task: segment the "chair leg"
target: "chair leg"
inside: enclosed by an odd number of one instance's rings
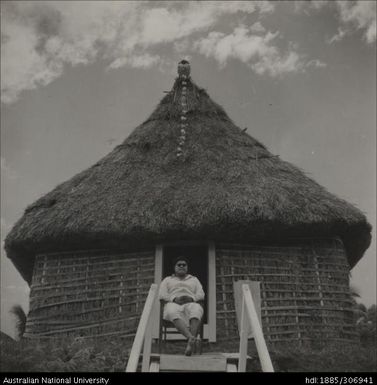
[[[158,349],[159,354],[161,354],[162,348],[162,326],[160,322],[159,332],[159,336]]]
[[[164,325],[163,328],[163,343],[164,347],[166,346],[167,336],[167,329]]]
[[[200,336],[199,351],[199,352],[197,353],[202,354],[202,344],[204,336],[204,323],[202,319],[201,321],[200,329],[199,336]]]

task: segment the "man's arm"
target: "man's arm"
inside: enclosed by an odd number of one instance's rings
[[[168,292],[167,282],[169,277],[167,277],[161,282],[159,292],[159,299],[163,300],[167,302],[171,301],[170,300],[170,296]]]
[[[199,280],[195,277],[195,301],[197,302],[203,300],[205,298],[205,294],[203,290],[202,286]]]

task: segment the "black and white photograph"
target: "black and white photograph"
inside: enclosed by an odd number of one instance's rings
[[[312,373],[300,379],[302,384],[375,384],[377,371],[376,302],[376,0],[273,1],[14,1],[1,1],[1,302],[0,369],[3,384],[111,384],[110,373],[152,372],[166,376],[181,373],[243,373],[262,377],[285,373]]]

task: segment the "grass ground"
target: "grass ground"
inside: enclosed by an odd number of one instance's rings
[[[131,340],[111,339],[93,340],[73,339],[56,342],[46,342],[25,339],[18,342],[1,337],[0,344],[0,371],[29,372],[115,372],[120,372],[124,371],[131,345]],[[328,345],[320,350],[314,350],[307,348],[295,348],[289,347],[277,349],[270,349],[271,358],[276,372],[377,372],[377,351],[375,343],[371,343],[366,347],[334,344]],[[203,343],[203,353],[210,352],[237,352],[239,347],[237,341],[223,341],[215,344]],[[260,365],[254,343],[250,341],[248,354],[251,358],[248,363],[247,370],[253,372],[260,372]],[[185,347],[185,341],[178,342],[168,342],[164,348],[165,353],[175,353],[182,354]],[[159,347],[153,346],[153,352],[157,352]]]
[[[354,345],[333,343],[327,345],[320,349],[312,349],[308,347],[293,347],[289,345],[282,347],[273,349],[269,349],[271,358],[275,371],[280,372],[377,372],[377,348],[376,344],[370,343],[367,347],[363,347],[359,344]],[[238,341],[223,341],[215,344],[203,343],[203,352],[229,352],[236,353],[239,349]],[[257,350],[254,343],[251,340],[249,343],[248,354],[251,358],[248,362],[247,370],[254,372],[261,371]],[[169,354],[183,354],[185,347],[185,342],[168,342],[163,351]]]

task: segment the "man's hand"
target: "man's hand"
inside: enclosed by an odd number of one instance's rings
[[[173,302],[178,303],[176,304],[182,305],[187,303],[194,302],[193,298],[192,298],[188,296],[182,296],[180,297],[176,297]]]

